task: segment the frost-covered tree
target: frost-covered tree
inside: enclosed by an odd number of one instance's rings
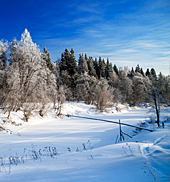
[[[124,77],[122,80],[120,87],[121,95],[123,96],[122,98],[122,102],[124,103],[128,102],[127,103],[131,105],[133,98],[133,83],[131,79],[127,77]]]
[[[89,87],[89,82],[91,78],[90,75],[89,76],[87,72],[80,74],[77,80],[76,87],[76,97],[78,101],[86,101],[89,93],[90,85]]]
[[[87,94],[85,103],[88,104],[95,104],[96,102],[96,87],[98,84],[99,80],[95,77],[94,76],[90,76],[90,79],[88,81],[89,87],[88,92],[88,96]]]
[[[10,109],[16,110],[23,107],[25,117],[28,122],[27,114],[31,113],[26,110],[32,110],[28,107],[28,103],[34,102],[38,103],[39,102],[43,103],[43,99],[47,99],[51,100],[56,93],[56,80],[54,75],[48,68],[45,60],[41,58],[40,50],[37,45],[33,42],[29,32],[26,28],[24,32],[21,36],[21,40],[16,42],[11,45],[10,54],[10,64],[7,68],[7,79],[9,90],[7,97],[7,103]]]
[[[8,47],[8,43],[7,42],[3,43],[3,41],[0,41],[0,70],[5,70],[5,69],[7,65],[7,56],[6,55]]]
[[[8,46],[8,42],[0,41],[0,105],[2,105],[2,104],[5,100],[7,98],[5,98],[7,91],[7,75],[5,70],[7,65],[7,57],[6,53],[7,55]]]
[[[160,74],[158,76],[158,80],[157,80],[158,82],[157,87],[159,88],[159,92],[162,96],[161,102],[165,104],[170,104],[170,75],[168,76],[164,76],[160,71]]]
[[[157,119],[156,124],[157,122],[159,128],[160,124],[160,109],[162,104],[168,104],[169,106],[170,100],[170,77],[168,76],[166,77],[164,76],[160,73],[157,78],[154,79],[153,75],[151,81],[152,83],[149,94],[151,101],[150,99],[150,103],[152,103],[155,110],[156,115]],[[156,76],[155,73],[154,75]]]
[[[122,68],[119,69],[119,75],[121,79],[125,78],[130,74],[130,70],[127,65],[126,67],[125,65],[124,69]]]
[[[107,108],[111,106],[112,106],[113,96],[113,88],[109,86],[107,80],[102,78],[98,83],[96,87],[96,101],[97,109],[101,110],[99,111],[103,111]]]
[[[133,104],[131,105],[137,105],[135,104],[143,103],[147,100],[147,96],[150,86],[150,79],[149,81],[148,77],[143,77],[143,75],[139,73],[136,73],[134,77],[133,78],[133,94],[134,98],[133,99]]]

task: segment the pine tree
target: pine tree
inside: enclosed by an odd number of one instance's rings
[[[86,71],[88,74],[88,69],[87,60],[85,58],[83,52],[81,56],[81,54],[79,54],[79,59],[78,66],[79,74],[83,73],[83,75]]]
[[[150,78],[151,74],[149,70],[148,68],[145,74],[148,78],[149,76]]]
[[[100,75],[101,77],[106,78],[106,71],[105,73],[106,68],[106,64],[104,59],[102,60],[100,56],[99,58],[99,65]]]
[[[133,77],[135,72],[134,73],[134,68],[132,66],[132,68],[129,75],[128,75],[131,79]]]
[[[144,77],[145,75],[143,69],[141,68],[140,72]]]
[[[115,72],[118,76],[120,76],[119,71],[116,65],[114,63],[114,67],[113,68]]]
[[[156,72],[154,68],[152,68],[151,71],[151,76],[156,79],[157,75],[156,77]]]
[[[113,77],[113,71],[112,64],[110,63],[108,58],[107,58],[106,71],[106,79],[109,79]]]
[[[85,52],[85,56],[86,62],[88,60],[87,55]]]
[[[60,69],[60,74],[62,71],[66,71],[64,70],[68,71],[69,62],[70,54],[70,53],[66,47],[64,54],[63,52],[61,55],[61,61],[59,65]]]
[[[45,46],[44,48],[44,52],[42,53],[42,57],[45,61],[47,65],[47,66],[51,72],[54,72],[54,69],[52,64],[51,61],[50,55]]]
[[[63,52],[61,55],[61,60],[59,64],[60,72],[61,75],[62,71],[68,70],[67,69],[67,61],[65,57],[65,55]]]
[[[69,75],[73,76],[74,74],[78,73],[77,62],[75,57],[73,47],[70,52],[70,54],[68,58],[69,62],[68,60],[68,71]]]
[[[94,68],[94,62],[92,57],[91,56],[88,60],[87,64],[88,62],[88,66],[89,74],[91,76],[93,76],[97,78],[96,70]]]
[[[141,73],[141,70],[139,64],[136,66],[135,72],[137,73]]]
[[[101,78],[100,71],[99,64],[97,60],[97,58],[95,58],[94,64],[94,68],[96,71],[97,78],[100,79]]]

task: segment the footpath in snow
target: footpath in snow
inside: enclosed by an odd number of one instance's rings
[[[62,109],[62,113],[65,114],[102,119],[113,121],[126,123],[138,126],[145,122],[145,127],[154,130],[153,132],[145,131],[137,131],[133,128],[126,126],[121,126],[123,132],[127,134],[124,141],[120,141],[120,134],[119,125],[100,121],[69,117],[55,118],[55,113],[51,108],[43,119],[34,112],[28,123],[23,121],[23,115],[22,111],[14,112],[11,113],[11,121],[14,123],[4,122],[8,116],[0,110],[0,126],[6,129],[0,132],[0,181],[4,182],[9,181],[15,181],[20,182],[24,181],[59,182],[81,182],[111,182],[115,181],[148,182],[154,181],[165,182],[169,182],[170,163],[170,124],[168,120],[165,123],[165,128],[157,128],[157,125],[147,123],[151,114],[148,108],[137,107],[132,109],[124,106],[120,106],[122,112],[117,112],[115,108],[108,109],[108,112],[101,113],[97,112],[93,106],[86,105],[83,103],[77,103],[72,102],[65,103]],[[169,116],[170,108],[162,108],[161,112],[162,120]]]

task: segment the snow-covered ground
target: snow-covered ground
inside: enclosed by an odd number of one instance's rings
[[[133,132],[136,129],[122,125],[122,131],[132,137],[125,135],[125,140],[120,142],[116,142],[119,138],[119,125],[100,121],[69,117],[63,116],[63,118],[55,118],[55,112],[51,109],[44,118],[33,114],[28,123],[22,121],[23,115],[21,111],[11,113],[11,119],[14,124],[2,122],[6,119],[7,115],[0,111],[0,122],[7,131],[0,131],[0,181],[24,182],[29,181],[52,182],[50,181],[61,182],[71,181],[74,182],[82,181],[95,182],[115,182],[119,181],[123,182],[127,181],[134,182],[149,182],[153,181],[165,182],[170,180],[169,176],[170,168],[169,164],[170,160],[170,125],[168,120],[165,124],[165,128],[155,126],[147,124],[145,128],[154,129],[154,132],[145,131],[143,130],[137,133]],[[63,105],[62,114],[67,114],[108,120],[113,121],[126,123],[136,125],[149,120],[150,113],[148,108],[143,107],[129,108],[120,105],[121,112],[117,112],[115,108],[111,108],[106,112],[102,113],[96,112],[94,107],[80,103],[70,102]],[[166,116],[169,116],[170,108],[162,108],[161,116],[164,121]]]

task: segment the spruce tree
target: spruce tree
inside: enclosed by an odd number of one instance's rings
[[[100,56],[99,58],[99,63],[100,75],[101,77],[106,78],[106,73],[105,72],[106,68],[106,64],[104,59],[102,60]]]
[[[97,58],[95,58],[94,64],[94,68],[96,71],[97,78],[100,79],[101,78],[100,71],[99,64],[97,60]]]
[[[149,70],[148,68],[145,74],[148,78],[149,76],[150,78],[151,74]]]
[[[97,78],[96,70],[94,68],[94,62],[92,57],[89,58],[87,64],[88,62],[88,68],[89,72],[88,72],[90,76],[93,76]]]
[[[134,73],[134,68],[132,66],[132,68],[129,75],[128,75],[131,79],[133,77],[135,72]]]
[[[116,65],[114,63],[114,67],[113,68],[115,72],[118,76],[120,76],[119,71]]]
[[[156,79],[157,75],[156,77],[156,72],[154,68],[152,68],[151,71],[151,76]]]
[[[85,56],[86,62],[88,60],[87,55],[85,52]]]
[[[112,65],[109,61],[108,57],[107,59],[106,70],[106,79],[108,79],[112,78],[113,74],[113,70]]]
[[[141,73],[141,70],[139,64],[136,66],[135,72],[137,73]]]
[[[87,60],[85,58],[83,52],[81,56],[81,54],[79,54],[79,59],[78,66],[79,74],[83,73],[83,75],[86,71],[88,74],[88,69]]]
[[[44,52],[42,53],[42,57],[45,61],[47,66],[51,72],[54,72],[54,69],[52,64],[51,61],[50,55],[45,46],[44,48]]]
[[[141,68],[140,72],[144,77],[145,75],[143,69]]]
[[[73,47],[70,52],[68,65],[68,69],[69,75],[73,76],[74,74],[78,73],[77,62],[75,57]]]
[[[62,72],[63,71],[67,70],[67,62],[65,56],[65,55],[63,52],[61,55],[61,60],[59,64],[60,72],[61,74]]]

